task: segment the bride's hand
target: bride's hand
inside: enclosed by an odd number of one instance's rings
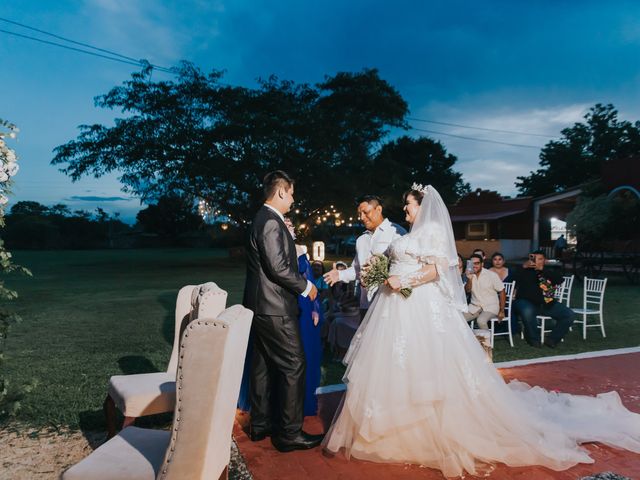
[[[402,287],[400,277],[397,275],[391,275],[385,282],[386,285],[390,288],[395,291],[399,291]]]

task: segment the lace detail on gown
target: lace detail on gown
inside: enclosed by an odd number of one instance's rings
[[[347,455],[370,461],[418,464],[439,469],[448,477],[484,473],[495,463],[500,462],[512,466],[542,465],[555,470],[566,469],[578,463],[593,463],[587,451],[579,446],[579,442],[598,441],[640,453],[640,416],[625,409],[616,393],[611,392],[594,397],[553,393],[518,382],[506,384],[492,364],[487,364],[484,352],[455,304],[455,295],[441,279],[415,287],[409,298],[394,294],[386,287],[381,288],[357,332],[345,358],[347,391],[341,407],[325,439],[324,447],[333,452],[344,450]],[[405,235],[390,245],[391,275],[406,275],[418,271],[431,257],[412,255],[409,240]]]

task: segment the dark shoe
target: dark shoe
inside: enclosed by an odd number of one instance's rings
[[[544,346],[551,348],[553,348],[552,349],[556,347],[557,343],[551,340],[545,340],[544,342]]]
[[[312,435],[302,432],[294,438],[271,437],[271,442],[276,449],[281,452],[290,452],[296,450],[304,450],[314,448],[320,445],[325,435]]]
[[[263,440],[268,437],[272,435],[270,430],[258,430],[250,429],[249,436],[250,440],[254,442],[260,441]]]

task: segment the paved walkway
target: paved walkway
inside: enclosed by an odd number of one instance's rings
[[[268,440],[252,443],[242,429],[248,418],[239,413],[235,426],[234,433],[239,448],[255,480],[341,479],[413,479],[440,480],[444,478],[439,471],[412,465],[385,465],[355,460],[347,461],[343,456],[327,457],[319,449],[283,454],[276,451]],[[626,407],[640,414],[640,352],[602,357],[539,363],[500,369],[506,380],[517,379],[532,384],[569,393],[593,395],[612,390],[619,392]],[[527,480],[576,479],[600,472],[611,471],[635,479],[640,479],[640,455],[595,444],[589,444],[585,445],[596,462],[588,465],[579,465],[562,472],[556,472],[540,467],[514,468],[498,465],[489,477],[493,480]],[[319,396],[320,411],[318,417],[306,417],[305,430],[311,433],[320,433],[325,430],[332,418],[343,392],[334,392]]]

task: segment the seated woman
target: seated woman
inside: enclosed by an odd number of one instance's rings
[[[510,274],[509,269],[505,264],[505,259],[502,253],[496,251],[491,258],[492,265],[490,270],[496,273],[499,277],[502,282],[511,281],[508,279]]]

